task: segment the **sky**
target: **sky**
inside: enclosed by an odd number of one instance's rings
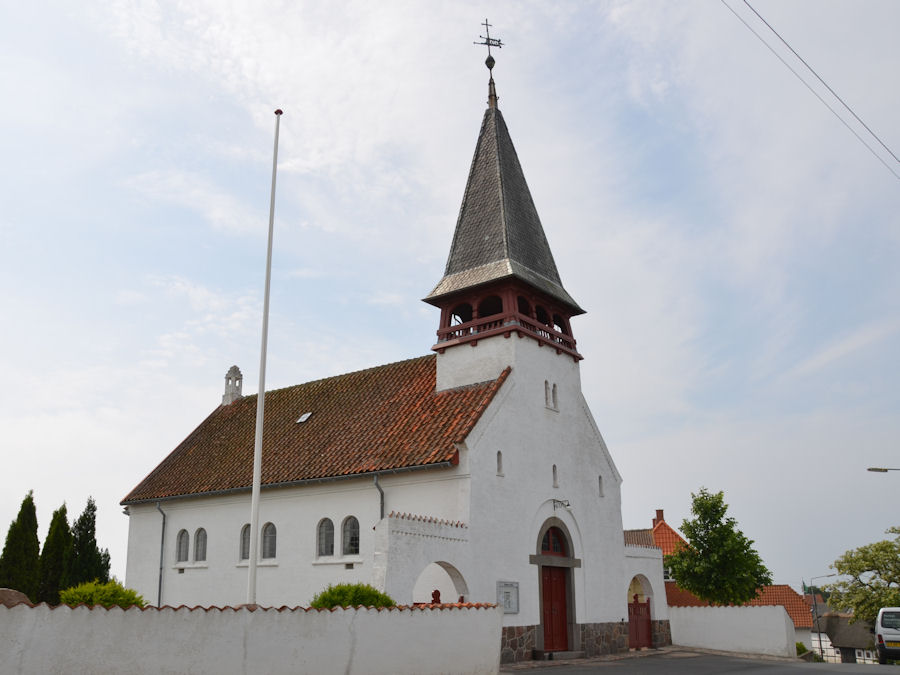
[[[588,313],[574,319],[584,393],[622,476],[623,527],[648,528],[657,508],[677,527],[690,514],[691,492],[723,490],[731,513],[781,584],[823,575],[842,552],[882,538],[896,520],[900,473],[870,474],[868,466],[900,467],[900,164],[844,110],[838,119],[816,96],[839,105],[742,0],[562,2],[341,2],[86,0],[77,4],[48,0],[0,9],[0,344],[0,432],[4,489],[0,495],[0,537],[33,489],[42,542],[53,510],[65,502],[73,518],[92,494],[98,504],[98,543],[112,554],[112,573],[124,580],[128,522],[119,501],[221,401],[226,370],[235,363],[244,374],[244,394],[257,392],[275,107],[282,109],[266,388],[271,389],[426,354],[435,340],[439,311],[420,301],[441,277],[487,97],[483,20],[503,42],[493,71],[504,115],[566,288]],[[898,3],[888,0],[751,0],[754,7],[894,153],[900,153]],[[812,92],[776,57],[777,53],[811,83]],[[740,19],[765,38],[774,54]]]

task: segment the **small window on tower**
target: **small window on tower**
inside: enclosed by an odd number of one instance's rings
[[[503,467],[503,459],[501,451],[497,451],[496,457],[497,461],[497,468],[496,472],[497,476],[504,476]]]
[[[478,308],[479,317],[486,317],[502,313],[503,309],[503,306],[501,298],[497,296],[489,296],[481,301]]]
[[[558,488],[559,487],[558,478],[558,474],[557,465],[554,464],[552,467],[552,475],[553,483],[552,483],[554,488]]]
[[[456,325],[470,322],[472,320],[473,314],[472,306],[466,302],[455,307],[451,312],[451,319],[450,321],[451,325]]]

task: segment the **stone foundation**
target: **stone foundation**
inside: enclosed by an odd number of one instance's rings
[[[672,645],[671,629],[669,620],[651,620],[651,629],[652,643],[654,648]]]
[[[575,650],[584,651],[587,658],[627,652],[629,648],[629,627],[627,622],[608,622],[601,623],[578,624],[576,628],[580,638],[575,645]],[[501,634],[501,663],[511,663],[533,659],[533,651],[536,647],[536,634],[539,626],[503,626]],[[653,648],[672,645],[670,624],[668,620],[650,622]]]
[[[501,663],[509,663],[532,659],[532,653],[535,648],[535,637],[538,626],[532,625],[528,626],[503,626],[501,633]]]
[[[577,624],[581,633],[580,650],[584,651],[589,658],[604,655],[614,654],[628,651],[629,627],[627,622],[608,622],[602,623]]]

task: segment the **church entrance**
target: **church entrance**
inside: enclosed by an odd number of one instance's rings
[[[567,614],[567,568],[546,566],[542,570],[542,598],[543,614],[542,621],[544,629],[544,651],[559,651],[568,649]]]
[[[569,649],[568,625],[569,621],[569,567],[562,564],[569,559],[569,547],[566,536],[559,527],[549,527],[541,539],[541,550],[542,562],[540,570],[541,578],[541,612],[543,633],[544,651],[564,651]],[[558,560],[560,564],[553,564]]]

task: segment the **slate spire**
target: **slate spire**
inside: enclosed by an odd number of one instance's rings
[[[485,111],[443,278],[424,300],[439,307],[441,298],[472,288],[503,279],[515,278],[527,283],[563,304],[574,315],[585,313],[564,288],[503,116],[497,105],[498,99],[492,73],[493,59],[490,55],[486,63],[490,71],[488,107]]]

